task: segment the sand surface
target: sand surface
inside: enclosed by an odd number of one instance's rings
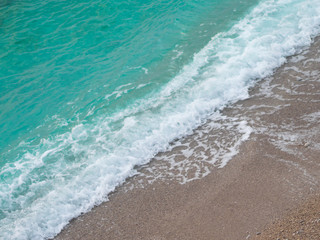
[[[301,239],[316,240],[320,240],[320,196],[316,195],[296,208],[289,212],[286,216],[281,219],[275,221],[266,228],[262,233],[258,232],[255,239],[258,240],[286,239],[293,239],[297,240]]]
[[[109,195],[109,200],[73,221],[54,239],[237,239],[320,239],[319,213],[320,151],[320,42],[318,37],[312,46],[299,54],[289,58],[287,63],[277,70],[274,75],[262,81],[251,89],[249,98],[231,105],[216,116],[194,131],[194,134],[171,144],[173,148],[164,153],[159,153],[151,163],[139,168],[139,175],[129,179],[113,193]]]

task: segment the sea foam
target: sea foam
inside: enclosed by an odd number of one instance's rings
[[[54,237],[73,218],[89,210],[95,205],[107,199],[107,194],[113,190],[129,176],[135,174],[134,166],[146,163],[159,152],[166,150],[172,141],[192,133],[193,129],[200,125],[211,115],[228,104],[248,97],[248,90],[256,81],[271,74],[275,69],[285,62],[287,56],[297,53],[301,48],[309,45],[314,37],[319,33],[320,19],[320,2],[316,0],[267,0],[262,2],[228,31],[216,34],[202,50],[195,54],[192,62],[184,67],[181,72],[168,83],[159,93],[137,101],[125,110],[110,116],[101,116],[89,123],[81,122],[70,131],[42,141],[28,150],[14,162],[6,164],[0,172],[1,177],[11,176],[0,188],[0,195],[3,217],[0,221],[0,239],[41,239]],[[221,166],[225,166],[230,159],[226,157]],[[248,139],[249,129],[244,136],[242,140]]]

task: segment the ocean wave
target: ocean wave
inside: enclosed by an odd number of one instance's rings
[[[158,93],[137,101],[124,110],[109,116],[100,116],[89,123],[82,122],[73,127],[71,131],[43,140],[15,160],[5,165],[0,172],[1,180],[5,183],[0,186],[1,209],[0,216],[0,237],[6,239],[41,239],[54,237],[73,218],[89,210],[95,205],[107,200],[107,194],[112,191],[128,177],[135,174],[134,166],[144,164],[158,153],[167,149],[172,141],[192,133],[193,129],[201,125],[208,117],[228,104],[248,97],[248,88],[258,80],[272,74],[274,70],[286,61],[286,57],[299,52],[301,48],[309,45],[314,37],[320,32],[320,3],[316,0],[267,0],[262,2],[228,31],[216,34],[203,49],[194,55],[192,63],[188,64]],[[222,166],[226,165],[226,160]]]

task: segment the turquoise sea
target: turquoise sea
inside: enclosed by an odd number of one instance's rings
[[[171,141],[189,134],[215,112],[233,102],[248,97],[248,88],[264,77],[272,74],[274,70],[286,61],[286,57],[297,53],[311,43],[313,37],[320,33],[320,0],[117,0],[68,1],[54,0],[0,0],[0,239],[44,239],[53,237],[72,219],[107,199],[107,194],[135,172],[134,166],[144,164],[159,152],[167,149]]]

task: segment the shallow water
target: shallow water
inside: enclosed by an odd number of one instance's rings
[[[58,235],[56,239],[75,239],[98,238],[102,236],[107,239],[135,239],[143,236],[147,239],[190,239],[207,238],[230,239],[241,237],[245,239],[255,237],[257,230],[262,229],[270,220],[287,213],[288,208],[294,208],[298,202],[319,191],[319,158],[320,150],[319,119],[320,83],[319,72],[320,40],[318,36],[311,47],[292,57],[272,75],[261,81],[249,90],[249,99],[241,100],[224,108],[219,114],[212,115],[205,124],[194,130],[192,134],[171,143],[169,150],[160,153],[148,163],[138,168],[138,173],[110,194],[110,201],[104,203],[74,220]],[[226,169],[220,167],[231,159]],[[232,213],[230,218],[230,208]]]
[[[182,157],[193,154],[200,159],[206,159],[200,163],[208,166],[200,171],[193,169],[190,178],[181,172],[193,166],[178,165],[176,175],[184,182],[205,176],[210,170],[211,165],[224,166],[236,152],[241,142],[247,139],[253,130],[246,119],[225,118],[218,111],[230,103],[248,97],[248,88],[286,61],[285,57],[296,53],[311,43],[311,37],[318,34],[320,21],[320,3],[314,0],[260,1],[191,1],[187,3],[176,1],[123,2],[111,3],[98,1],[73,3],[56,1],[35,2],[27,1],[13,1],[1,7],[0,12],[0,66],[0,152],[1,156],[0,189],[0,237],[16,239],[38,239],[55,236],[69,220],[106,199],[107,194],[127,177],[135,173],[134,166],[146,163],[159,152],[170,148],[170,142],[192,133],[194,129],[213,117],[217,120],[211,128],[224,128],[235,135],[221,135],[215,141],[215,147],[201,146],[191,153],[193,142],[186,144],[180,151]]]
[[[277,69],[275,74],[267,77],[250,89],[248,99],[242,100],[228,106],[221,111],[210,116],[206,123],[194,130],[192,134],[171,143],[169,149],[156,155],[152,162],[139,168],[139,172],[135,177],[135,181],[128,181],[120,191],[126,191],[135,188],[143,188],[156,182],[176,182],[183,184],[206,177],[210,173],[226,165],[239,151],[242,143],[247,140],[256,141],[257,149],[260,144],[266,155],[257,157],[265,158],[285,164],[289,171],[298,171],[297,177],[302,178],[302,183],[313,188],[319,183],[318,177],[319,165],[316,161],[320,152],[319,132],[320,104],[320,95],[319,91],[320,83],[320,71],[319,67],[320,59],[320,40],[318,36],[311,48],[305,48],[297,55],[289,57],[285,65]]]

